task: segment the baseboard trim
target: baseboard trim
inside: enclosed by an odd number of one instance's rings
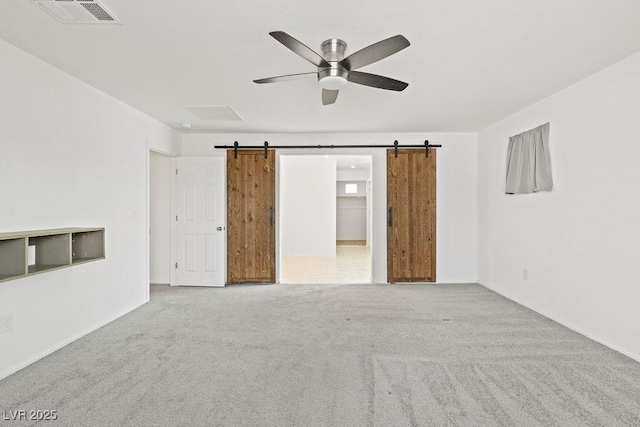
[[[534,306],[508,294],[502,291],[500,291],[484,283],[478,282],[478,284],[508,299],[533,311],[563,326],[613,350],[640,363],[640,355],[633,354],[613,344],[602,338],[581,329],[570,323]]]
[[[0,380],[2,380],[34,363],[39,360],[70,344],[75,341],[127,314],[147,303],[144,302],[96,324],[72,336],[53,345],[47,349],[28,359],[0,373]]]
[[[225,287],[225,283],[221,284],[210,285],[198,284],[176,284],[170,286],[181,287],[188,287],[207,288],[220,288]]]

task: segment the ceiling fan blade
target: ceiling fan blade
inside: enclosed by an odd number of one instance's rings
[[[397,35],[373,44],[358,51],[350,55],[341,61],[341,65],[345,67],[348,70],[352,70],[360,68],[383,59],[402,50],[410,45],[409,41],[402,35]]]
[[[318,67],[329,67],[330,65],[317,53],[296,39],[284,32],[280,31],[269,32],[269,34],[289,49],[295,53]]]
[[[337,90],[331,90],[323,89],[322,92],[322,99],[323,105],[327,105],[335,103],[336,100],[338,96],[339,91]]]
[[[254,80],[254,83],[262,84],[265,83],[271,83],[285,81],[301,79],[313,75],[317,76],[317,72],[308,72],[306,73],[300,73],[287,75],[277,76],[273,77]]]
[[[379,75],[355,71],[350,71],[348,74],[348,81],[359,84],[372,87],[389,90],[400,91],[404,90],[409,85],[404,82]]]

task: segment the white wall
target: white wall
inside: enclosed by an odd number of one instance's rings
[[[171,157],[152,151],[150,155],[150,214],[150,283],[169,284],[171,277],[171,191]]]
[[[372,192],[371,181],[369,178],[366,182],[366,196],[367,194],[366,201],[366,246],[370,248],[371,247],[372,233],[372,196],[371,198]]]
[[[420,133],[364,134],[184,134],[182,141],[182,151],[185,156],[214,155],[214,145],[233,145],[234,140],[243,145],[262,145],[266,139],[271,145],[294,145],[343,144],[384,145],[391,144],[397,139],[402,144],[422,144],[426,138],[433,144],[442,143],[443,147],[437,152],[437,281],[446,283],[461,282],[477,282],[477,135],[469,133]],[[386,150],[378,148],[363,149],[336,149],[298,150],[294,149],[278,150],[277,157],[283,151],[287,154],[360,155],[372,155],[372,248],[373,282],[385,283],[387,279],[386,270],[386,211]]]
[[[178,136],[167,127],[95,89],[0,40],[0,232],[79,226],[102,226],[106,228],[106,259],[0,284],[0,313],[14,313],[14,330],[0,335],[0,378],[5,376],[148,301],[147,254],[147,145],[177,151],[179,144]]]
[[[337,181],[365,181],[369,178],[370,174],[369,170],[363,169],[339,169],[337,172]]]
[[[336,240],[361,240],[366,241],[366,237],[367,230],[366,225],[367,214],[366,185],[366,181],[358,181],[354,180],[340,181],[336,182],[336,192],[338,197],[336,202]],[[357,193],[347,195],[345,191],[345,184],[354,182],[357,186]],[[357,198],[353,197],[339,197],[342,196],[361,196]]]
[[[336,159],[327,159],[321,156],[290,156],[280,155],[279,160],[279,216],[281,255],[286,256],[336,256]]]
[[[336,226],[336,240],[359,240],[366,241],[366,199],[342,198],[337,199]]]
[[[478,182],[479,194],[479,279],[482,284],[508,297],[640,361],[640,287],[637,282],[640,275],[640,134],[638,130],[640,107],[640,52],[536,104],[481,132],[479,136]],[[550,121],[550,147],[554,186],[553,192],[530,195],[504,195],[507,137]],[[528,270],[529,280],[523,280],[523,268]]]

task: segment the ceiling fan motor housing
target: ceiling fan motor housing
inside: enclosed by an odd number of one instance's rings
[[[344,59],[344,54],[348,45],[343,40],[339,39],[332,38],[324,41],[321,45],[321,49],[323,54],[323,58],[328,62],[338,62]]]
[[[343,60],[347,45],[343,40],[333,38],[324,41],[321,45],[322,55],[325,60],[330,64],[329,68],[318,67],[318,80],[321,87],[328,90],[337,90],[344,89],[348,83],[347,79],[348,71],[338,63]]]

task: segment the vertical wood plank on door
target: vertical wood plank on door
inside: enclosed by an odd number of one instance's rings
[[[264,150],[239,150],[235,159],[232,149],[227,154],[227,199],[228,219],[227,232],[228,284],[247,283],[275,283],[275,224],[271,225],[271,209],[275,209],[275,154],[273,150],[268,150],[268,158],[264,159]]]
[[[388,262],[388,279],[389,283],[404,282],[431,282],[436,280],[436,154],[434,149],[429,149],[429,158],[426,158],[424,150],[399,149],[397,159],[392,148],[387,153],[387,194],[388,206],[392,211],[392,225],[387,226]]]

